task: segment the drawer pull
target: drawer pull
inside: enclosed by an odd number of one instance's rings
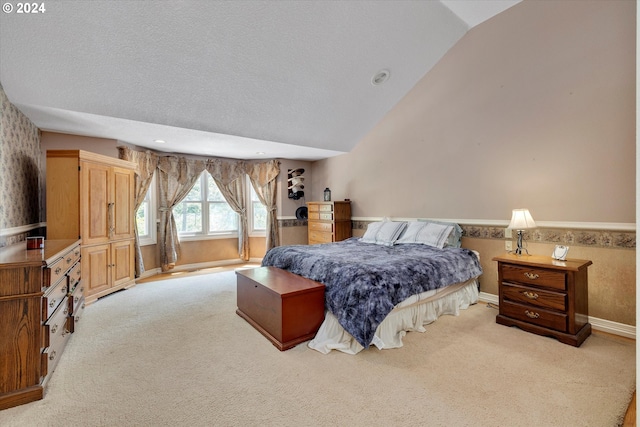
[[[57,269],[56,267],[55,274],[58,275],[60,274],[62,270],[61,267],[58,267]]]
[[[62,287],[61,290],[61,292],[65,295],[67,294],[67,290],[66,287]]]
[[[525,312],[526,316],[532,319],[536,319],[540,317],[539,313],[533,312],[528,311],[530,310],[525,310]]]
[[[49,306],[49,307],[53,308],[55,306],[56,302],[56,300],[54,299],[50,301]]]
[[[523,274],[529,279],[534,280],[539,278],[539,275],[534,273],[526,272]]]
[[[56,323],[51,329],[51,333],[54,334],[56,333],[58,326]]]
[[[529,299],[536,300],[540,297],[539,296],[537,293],[528,291],[522,291],[523,295]]]
[[[52,352],[49,357],[49,360],[54,360],[56,356],[56,352],[55,350],[53,351]]]
[[[68,257],[66,261],[68,265],[69,264],[72,262],[72,258],[70,256],[69,259]]]

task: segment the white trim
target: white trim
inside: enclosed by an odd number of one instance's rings
[[[261,264],[263,258],[251,258],[247,261],[243,261],[239,259],[224,260],[207,262],[190,264],[180,265],[173,268],[168,273],[176,272],[195,271],[210,268],[221,267],[238,264],[254,263]],[[147,270],[136,280],[144,279],[163,273],[161,268],[155,268],[153,269]]]
[[[0,237],[10,236],[30,231],[31,230],[42,227],[46,227],[46,222],[40,222],[42,223],[37,223],[16,227],[4,229],[0,230]]]
[[[161,268],[153,268],[155,269],[146,270],[142,273],[140,277],[136,278],[136,280],[144,279],[150,277],[157,275],[161,273]]]
[[[594,222],[574,222],[552,221],[536,221],[538,228],[560,228],[579,229],[600,230],[623,231],[636,231],[636,223],[616,223]],[[511,221],[507,220],[468,219],[428,218],[418,218],[420,219],[431,219],[437,221],[442,221],[451,222],[468,225],[479,225],[503,227],[507,228]],[[355,221],[381,221],[383,217],[351,217]],[[415,221],[419,219],[417,218],[388,217],[394,221]]]
[[[589,322],[592,326],[592,329],[608,333],[633,339],[636,339],[636,326],[629,325],[589,316]],[[495,305],[499,305],[499,299],[498,295],[485,293],[486,292],[480,292],[479,297],[479,301],[495,304]]]

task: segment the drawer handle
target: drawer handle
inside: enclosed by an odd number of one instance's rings
[[[528,311],[530,310],[525,310],[525,312],[526,316],[532,319],[536,319],[540,317],[539,313],[533,312]]]
[[[539,278],[539,275],[534,273],[526,272],[523,274],[529,279],[534,280]]]
[[[68,265],[69,264],[72,262],[72,258],[70,256],[69,259],[68,257],[66,261]]]
[[[53,308],[55,306],[56,300],[54,299],[49,303],[49,307]]]
[[[61,290],[61,292],[65,295],[67,294],[67,290],[66,287],[62,287]]]
[[[523,291],[523,295],[529,299],[536,300],[539,298],[539,295],[536,293],[535,292]]]
[[[56,267],[55,274],[58,275],[60,274],[62,270],[61,267],[58,267],[57,269]]]
[[[56,352],[55,350],[53,351],[52,352],[49,357],[49,360],[54,360],[56,356]]]
[[[58,327],[57,323],[56,325],[55,323],[51,329],[51,333],[54,334],[56,333]]]

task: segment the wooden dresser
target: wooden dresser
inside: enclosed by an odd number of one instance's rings
[[[591,326],[588,322],[588,280],[587,267],[593,263],[588,260],[569,259],[565,261],[558,261],[548,256],[535,256],[506,254],[492,259],[498,263],[499,297],[499,313],[496,319],[497,323],[509,326],[517,326],[523,330],[541,335],[554,337],[561,342],[579,347],[591,333]]]
[[[261,267],[237,271],[237,313],[255,328],[282,352],[302,342],[312,339],[316,333],[324,319],[324,297],[325,285],[275,267]]]
[[[80,240],[45,240],[43,249],[27,250],[24,242],[0,249],[0,410],[37,400],[42,399],[46,385],[60,358],[70,335],[70,325],[75,324],[74,313],[78,320],[82,309],[82,299],[73,305],[71,295],[81,283],[80,254]]]
[[[351,213],[351,208],[350,201],[336,201],[332,202],[308,202],[308,243],[313,244],[334,242],[344,240],[352,236]]]
[[[85,270],[84,279],[84,294],[87,305],[100,297],[135,284],[134,184],[136,164],[119,159],[79,150],[47,150],[46,195],[47,239],[73,238],[82,240],[82,254]]]

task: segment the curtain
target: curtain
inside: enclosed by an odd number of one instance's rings
[[[119,146],[119,156],[121,159],[133,162],[138,165],[135,177],[134,214],[138,210],[145,198],[153,178],[158,162],[158,156],[148,150],[144,152],[136,151],[124,146]],[[139,239],[139,232],[134,221],[135,239],[135,276],[140,277],[145,270]],[[150,224],[151,227],[155,227],[155,224]]]
[[[159,158],[157,170],[158,174],[159,204],[160,219],[159,230],[159,239],[160,257],[162,272],[174,268],[180,253],[180,247],[176,225],[172,210],[189,192],[205,168],[205,162],[201,160],[194,160],[171,156]]]
[[[279,161],[275,160],[265,162],[255,162],[247,163],[246,172],[249,176],[253,187],[256,192],[259,199],[266,206],[267,212],[266,237],[266,251],[279,245],[279,235],[277,219],[277,201],[276,197],[277,183],[276,179],[279,173]]]
[[[238,233],[238,254],[240,258],[245,261],[249,260],[250,248],[249,249],[248,223],[246,205],[245,174],[245,165],[243,161],[216,159],[209,159],[206,164],[206,169],[210,174],[227,202],[234,211],[239,214]]]

